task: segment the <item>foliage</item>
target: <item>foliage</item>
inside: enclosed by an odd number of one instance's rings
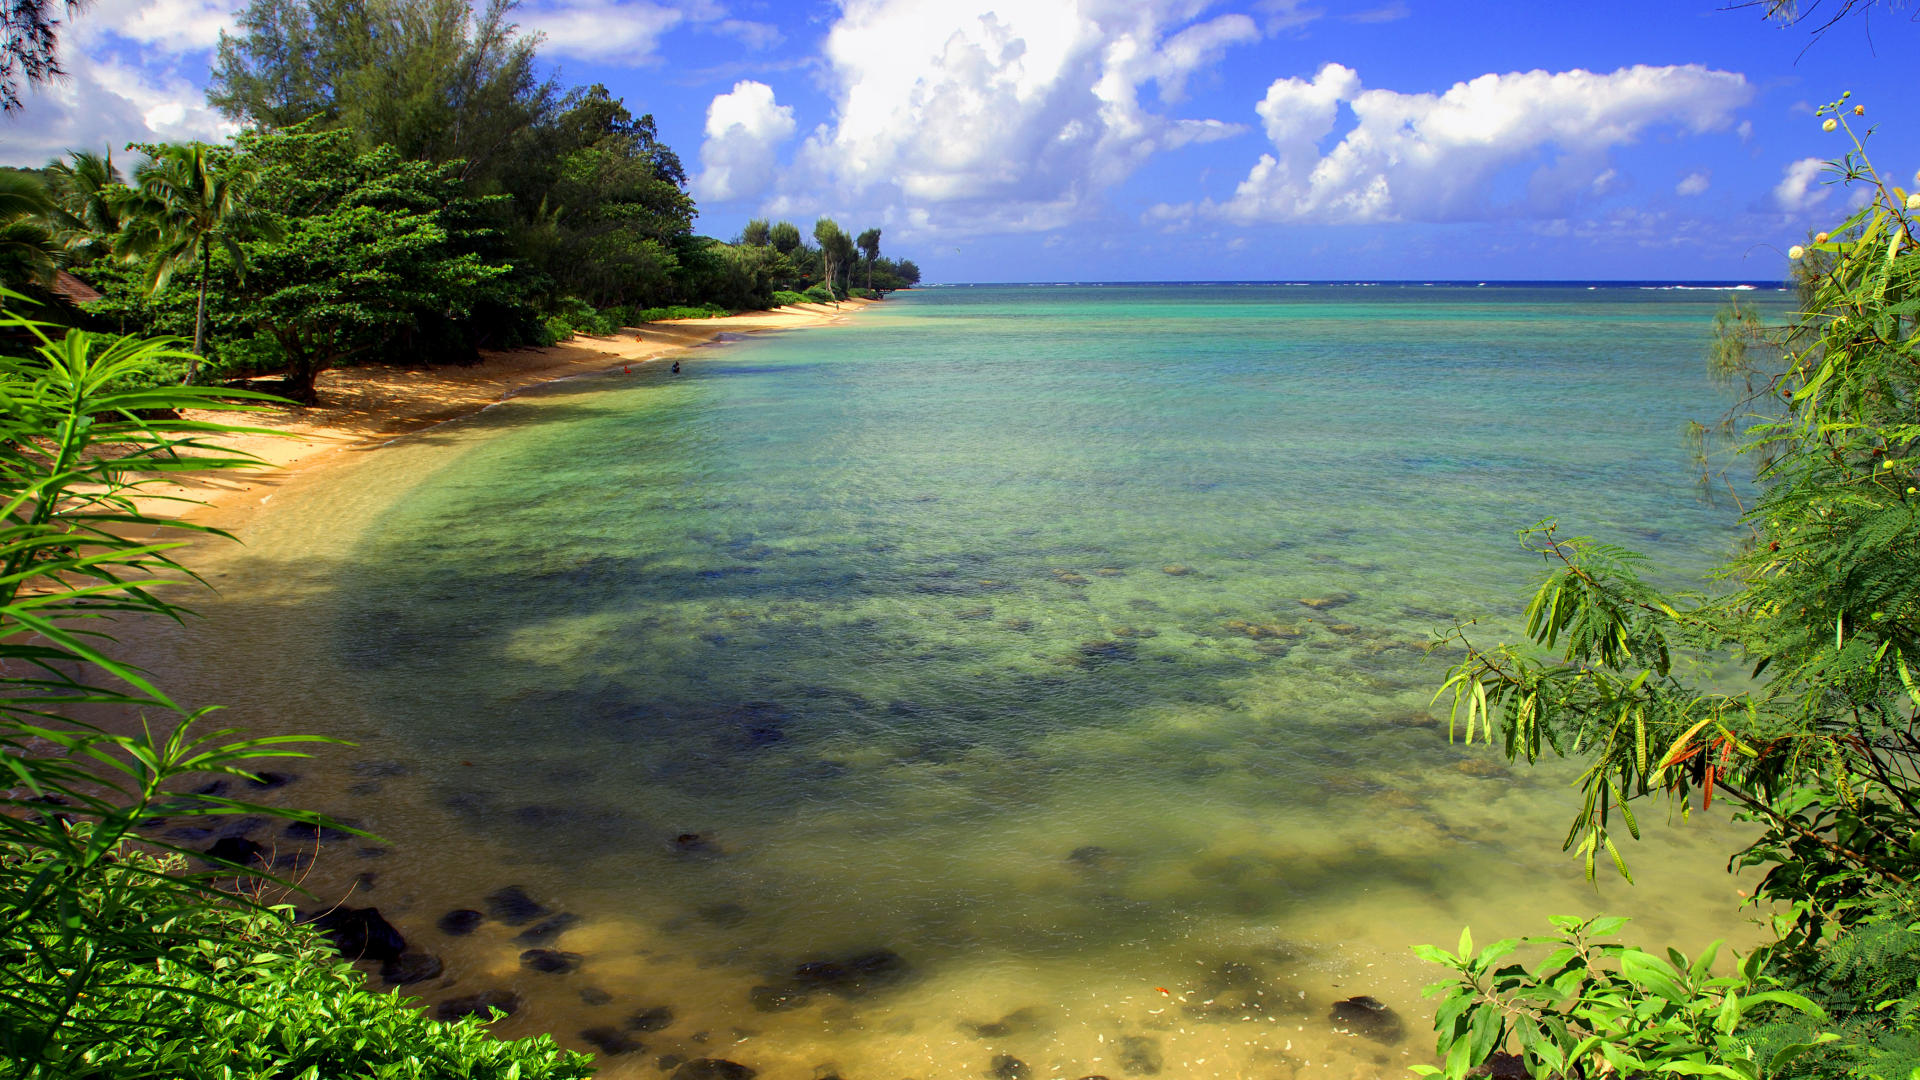
[[[513,0],[490,0],[477,11],[463,0],[252,0],[239,18],[237,35],[222,34],[207,98],[228,116],[275,131],[314,120],[320,128],[348,130],[365,150],[392,145],[403,158],[441,163],[455,162],[462,178],[489,176],[509,159],[521,134],[552,113],[557,89],[536,76],[535,38],[520,34],[509,18]]]
[[[1803,1054],[1838,1037],[1826,1032],[1778,1048],[1765,1057],[1751,1054],[1743,1027],[1757,1013],[1786,1010],[1825,1021],[1821,1008],[1761,973],[1761,954],[1748,955],[1731,975],[1712,974],[1720,943],[1712,944],[1694,961],[1671,949],[1664,958],[1635,948],[1598,940],[1616,933],[1628,920],[1555,917],[1559,935],[1502,940],[1474,952],[1470,933],[1463,932],[1457,954],[1424,944],[1415,950],[1423,959],[1456,970],[1458,979],[1428,987],[1441,998],[1435,1017],[1443,1066],[1415,1066],[1416,1074],[1458,1080],[1503,1047],[1510,1036],[1525,1048],[1529,1067],[1536,1078],[1592,1073],[1624,1076],[1678,1074],[1753,1080],[1782,1075]],[[1536,967],[1500,962],[1525,945],[1550,949]]]
[[[22,83],[42,83],[59,78],[65,74],[58,61],[57,44],[60,9],[70,15],[85,8],[90,0],[10,0],[0,8],[0,109],[11,115],[23,107],[19,94]]]
[[[318,933],[292,922],[292,909],[230,902],[177,906],[161,901],[145,883],[161,875],[181,873],[184,861],[126,852],[79,895],[82,910],[113,909],[119,924],[138,925],[150,938],[151,954],[136,966],[128,956],[108,959],[93,991],[76,1001],[67,1023],[76,1031],[99,1032],[103,1039],[60,1047],[63,1056],[38,1064],[20,1056],[0,1065],[0,1078],[43,1076],[276,1078],[319,1075],[334,1080],[387,1077],[572,1080],[592,1075],[589,1056],[560,1050],[547,1035],[521,1040],[496,1040],[477,1016],[443,1025],[395,993],[375,993]],[[27,871],[44,865],[44,859],[0,849],[0,858]]]
[[[206,527],[162,520],[134,499],[156,480],[184,472],[250,466],[254,459],[222,450],[212,439],[244,428],[179,414],[241,410],[265,396],[180,385],[132,386],[141,370],[188,356],[175,342],[68,332],[1,314],[0,329],[36,343],[27,357],[0,356],[0,758],[13,784],[0,799],[0,1077],[543,1077],[586,1076],[587,1058],[559,1052],[548,1039],[495,1042],[473,1021],[441,1026],[393,995],[375,994],[309,930],[289,925],[288,914],[218,888],[213,874],[255,873],[149,835],[165,820],[252,815],[324,824],[318,815],[245,803],[204,785],[209,778],[252,779],[261,760],[301,755],[301,737],[250,738],[205,727],[205,710],[189,713],[140,671],[113,658],[104,625],[117,616],[183,617],[186,613],[154,587],[192,576],[172,558],[180,543],[129,539],[160,528],[219,535]],[[123,732],[73,719],[73,709],[114,705],[167,719]],[[216,866],[213,872],[189,873],[187,855]]]
[[[773,302],[775,306],[793,306],[812,302],[809,297],[791,290],[779,290],[774,293]]]
[[[643,309],[637,312],[633,319],[634,324],[670,320],[703,319],[729,316],[735,312],[726,308],[711,304],[697,306],[681,305]]]
[[[145,261],[149,294],[160,292],[182,267],[198,269],[198,287],[192,343],[193,358],[188,361],[187,381],[194,381],[198,359],[205,349],[206,305],[214,250],[224,251],[239,278],[244,280],[247,263],[241,239],[279,240],[282,231],[277,221],[256,211],[250,199],[260,175],[252,162],[199,143],[161,145],[151,149],[148,160],[136,170],[136,194],[125,201],[125,226],[115,245],[116,252]]]
[[[51,161],[45,170],[47,190],[57,212],[55,216],[55,236],[75,264],[83,265],[112,254],[112,242],[121,230],[126,209],[134,194],[125,184],[119,171],[113,164],[111,153],[73,152],[70,160]]]
[[[54,208],[43,183],[31,174],[14,171],[0,174],[0,285],[16,287],[28,284],[43,284],[51,280],[55,271],[65,259],[45,218]]]
[[[1920,507],[1913,470],[1920,464],[1919,371],[1914,362],[1920,279],[1907,192],[1880,180],[1859,141],[1831,167],[1846,180],[1869,183],[1872,200],[1813,246],[1799,314],[1763,348],[1718,348],[1714,360],[1725,382],[1754,389],[1738,427],[1743,450],[1758,462],[1759,498],[1744,518],[1753,539],[1722,571],[1720,592],[1672,596],[1644,580],[1638,554],[1588,538],[1561,538],[1549,521],[1522,533],[1524,542],[1554,566],[1527,609],[1528,644],[1478,648],[1456,627],[1469,653],[1449,674],[1456,731],[1501,742],[1510,759],[1551,753],[1583,757],[1582,801],[1566,840],[1593,871],[1599,851],[1626,873],[1615,829],[1638,835],[1632,804],[1654,796],[1705,809],[1720,795],[1763,832],[1735,861],[1765,869],[1754,898],[1775,912],[1766,970],[1827,1011],[1820,1027],[1849,1033],[1794,1066],[1819,1075],[1904,1076],[1920,1065],[1916,1049],[1920,934],[1887,931],[1920,923],[1920,681]],[[1811,1041],[1807,1020],[1764,1016],[1747,1049]],[[1726,658],[1751,668],[1751,689],[1730,690],[1698,683],[1691,674]],[[1476,1066],[1515,1030],[1502,1020],[1495,1042],[1477,1041],[1466,1057]],[[1554,1067],[1535,1042],[1519,1042],[1537,1076]],[[1714,1047],[1701,1061],[1739,1071],[1728,1047]],[[1842,127],[1853,112],[1842,100],[1822,108]],[[1465,1012],[1468,1025],[1496,1004],[1476,1000]],[[1722,325],[1750,338],[1746,320],[1734,317]]]
[[[806,303],[831,303],[836,302],[837,298],[829,287],[823,282],[810,287],[802,294]]]

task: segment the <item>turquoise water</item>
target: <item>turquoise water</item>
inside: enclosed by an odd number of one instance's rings
[[[1691,948],[1728,933],[1727,827],[1673,822],[1635,850],[1642,886],[1588,885],[1557,845],[1573,810],[1565,769],[1510,773],[1488,749],[1450,744],[1433,695],[1446,661],[1423,647],[1457,619],[1480,618],[1475,635],[1506,633],[1539,564],[1518,553],[1513,531],[1544,517],[1642,549],[1680,575],[1710,567],[1736,538],[1733,506],[1698,498],[1680,431],[1724,408],[1704,379],[1705,332],[1722,294],[1626,289],[1216,287],[942,288],[903,295],[838,326],[697,351],[674,377],[661,366],[556,385],[323,476],[241,530],[247,549],[206,555],[223,595],[191,642],[242,658],[195,684],[246,723],[345,733],[361,746],[327,754],[290,796],[366,823],[393,842],[366,892],[416,943],[448,958],[449,983],[414,987],[431,1001],[504,985],[526,999],[505,1033],[617,1025],[631,1005],[669,1005],[677,1020],[611,1061],[614,1075],[653,1075],[660,1056],[727,1056],[777,1076],[978,1076],[1011,1053],[1041,1076],[1165,1072],[1181,1076],[1394,1075],[1431,1052],[1410,942],[1536,930],[1547,913],[1622,910],[1646,936]],[[577,973],[528,973],[506,926],[448,939],[432,921],[509,883],[585,919],[557,944],[585,957]],[[800,962],[884,949],[907,970],[765,1012]],[[1404,1014],[1411,1037],[1388,1044],[1333,1032],[1330,1003],[1360,992]],[[341,855],[314,880],[332,886],[375,864]]]

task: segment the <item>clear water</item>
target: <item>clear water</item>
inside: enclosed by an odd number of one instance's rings
[[[417,946],[445,957],[448,980],[413,988],[430,1002],[501,986],[526,1000],[501,1033],[574,1032],[666,1004],[675,1022],[607,1063],[607,1076],[654,1076],[661,1056],[726,1056],[777,1077],[976,1077],[1009,1053],[1041,1077],[1097,1074],[1252,1077],[1397,1075],[1432,1052],[1410,943],[1539,931],[1547,913],[1627,912],[1644,938],[1688,948],[1742,933],[1723,859],[1736,834],[1701,817],[1659,825],[1633,851],[1641,884],[1589,883],[1558,845],[1572,811],[1565,767],[1509,773],[1490,750],[1448,743],[1431,632],[1479,616],[1476,634],[1505,634],[1539,564],[1517,553],[1513,531],[1545,516],[1643,549],[1680,574],[1709,567],[1733,540],[1733,508],[1697,499],[1681,440],[1683,422],[1720,412],[1701,363],[1716,294],[1629,290],[1214,287],[932,289],[905,295],[844,325],[701,351],[683,367],[557,384],[297,483],[236,523],[245,545],[195,555],[221,593],[202,622],[146,646],[200,702],[228,702],[243,727],[326,731],[357,742],[300,765],[287,799],[361,821],[391,842],[389,854],[360,858],[352,841],[325,852],[308,886],[381,906]],[[434,918],[510,884],[584,919],[554,945],[585,957],[568,975],[524,971],[514,930],[491,921],[469,938],[441,935]],[[770,1013],[753,1007],[753,988],[785,985],[800,962],[889,949],[911,966],[905,978]],[[1389,1044],[1335,1033],[1328,1008],[1354,993],[1376,996],[1405,1017],[1408,1038]]]

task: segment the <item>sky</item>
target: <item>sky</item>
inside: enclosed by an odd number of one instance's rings
[[[1779,280],[1790,245],[1841,220],[1862,195],[1824,182],[1823,164],[1851,147],[1843,132],[1823,133],[1815,109],[1851,90],[1859,132],[1887,120],[1867,149],[1888,180],[1913,189],[1920,148],[1912,58],[1920,41],[1920,10],[1910,5],[1843,22],[1821,37],[1712,0],[1227,0],[524,0],[515,16],[524,32],[542,34],[541,59],[565,85],[605,84],[637,114],[650,113],[687,164],[704,234],[732,239],[748,218],[834,218],[851,231],[880,226],[884,253],[916,260],[930,282],[1005,281],[1451,279]],[[69,79],[29,94],[23,112],[0,122],[0,163],[36,166],[70,148],[118,149],[134,141],[224,138],[235,130],[202,96],[214,46],[245,0],[102,0],[74,18],[62,43]]]

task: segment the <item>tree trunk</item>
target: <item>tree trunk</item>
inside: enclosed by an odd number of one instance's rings
[[[199,362],[203,354],[206,299],[210,272],[210,249],[203,249],[202,254],[201,279],[199,283],[194,336],[192,351],[183,383],[189,385],[197,382]]]

